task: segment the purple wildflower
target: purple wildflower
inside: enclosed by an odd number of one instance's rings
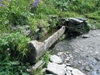
[[[37,0],[31,4],[29,5],[33,5],[39,2],[39,0]]]
[[[36,4],[32,7],[36,7],[38,5]]]
[[[37,4],[36,4],[29,9],[31,9],[37,6]]]
[[[9,3],[11,0],[8,0]]]
[[[28,9],[32,9],[32,8],[37,6],[37,2],[38,4],[39,0],[34,0],[36,1],[30,4],[31,6],[32,4],[31,8]]]
[[[4,5],[2,6],[5,7],[8,5],[6,4]]]
[[[6,7],[8,5],[6,4],[2,5],[2,2],[5,0],[0,0],[0,6]],[[11,2],[11,0],[8,0],[8,2]]]

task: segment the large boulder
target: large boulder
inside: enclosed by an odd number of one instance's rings
[[[89,31],[89,27],[87,23],[87,20],[83,18],[67,18],[69,19],[63,18],[59,18],[57,22],[57,27],[59,28],[63,26],[67,27],[66,28],[66,32],[65,33],[69,35],[79,35]]]
[[[70,31],[76,32],[80,34],[87,32],[89,29],[88,24],[87,26],[87,21],[85,19],[79,18],[69,18],[68,20],[67,29]]]

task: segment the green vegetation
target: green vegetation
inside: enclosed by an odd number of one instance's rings
[[[45,53],[40,59],[40,60],[44,60],[45,62],[45,66],[47,66],[49,62],[50,53],[47,49]]]
[[[88,14],[86,14],[86,18],[87,16],[88,18],[96,20],[100,22],[100,11],[95,11],[95,12]]]
[[[8,65],[6,66],[2,65],[4,66],[0,66],[0,75],[28,75],[27,71],[26,70],[26,66],[14,66]],[[11,64],[10,62],[9,64]]]
[[[30,38],[25,37],[23,34],[16,32],[18,33],[13,33],[7,34],[3,35],[5,34],[1,35],[0,40],[0,62],[1,60],[0,65],[1,65],[0,68],[0,75],[3,75],[10,74],[8,75],[17,74],[27,73],[26,70],[25,66],[14,66],[12,65],[17,65],[21,63],[20,61],[23,61],[24,57],[26,54],[27,48],[26,44],[29,40],[30,42]]]
[[[45,63],[43,67],[46,67],[48,64],[49,63],[50,51],[46,50],[45,54],[38,60],[37,59],[37,63],[39,60],[43,60]],[[41,72],[42,70],[42,68],[40,67],[34,72],[33,73],[33,74],[38,75],[45,75]]]
[[[59,18],[60,17],[66,18],[71,17],[81,17],[86,18],[88,19],[90,28],[92,29],[93,25],[96,25],[98,29],[99,27],[100,29],[100,1],[98,0],[85,0],[87,1],[81,0],[40,0],[37,4],[37,6],[36,6],[31,9],[29,8],[31,7],[30,4],[36,0],[11,0],[11,2],[5,2],[8,0],[5,0],[4,3],[5,4],[7,4],[7,6],[0,6],[0,64],[3,65],[4,63],[5,67],[0,65],[0,75],[4,75],[9,74],[7,75],[12,75],[16,73],[17,74],[22,74],[26,73],[25,68],[27,67],[21,65],[20,67],[13,67],[11,66],[14,62],[16,65],[18,61],[24,65],[26,65],[27,64],[23,63],[23,60],[26,54],[27,48],[26,43],[32,39],[30,38],[34,38],[35,37],[34,35],[36,32],[36,30],[41,28],[41,31],[36,34],[41,35],[42,32],[48,31],[51,29],[56,27],[56,24],[57,18],[55,19],[51,19],[51,16],[55,16]],[[12,27],[15,27],[19,25],[20,26],[29,25],[32,36],[27,36],[22,33],[19,29],[14,31],[13,29],[12,31]],[[48,52],[46,52],[46,56],[43,56],[42,59],[44,59],[48,64],[48,58],[49,60],[48,56],[47,58]],[[27,63],[29,63],[28,61]]]
[[[24,36],[24,35],[17,32],[18,33],[13,33],[2,35],[1,34],[0,41],[0,53],[4,55],[1,55],[0,57],[0,61],[8,62],[6,61],[10,60],[12,61],[13,60],[22,60],[22,58],[26,55],[27,47],[26,49],[26,44],[29,40],[30,42],[30,39]]]

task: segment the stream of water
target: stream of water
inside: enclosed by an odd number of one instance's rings
[[[72,66],[81,70],[81,71],[87,75],[100,75],[100,30],[92,30],[89,32],[90,33],[84,34],[82,35],[75,38],[68,40],[70,39],[66,39],[62,41],[60,41],[57,43],[55,45],[52,49],[53,54],[57,54],[59,52],[69,52],[72,56],[72,57],[69,62],[71,65]],[[83,37],[85,35],[84,39]]]

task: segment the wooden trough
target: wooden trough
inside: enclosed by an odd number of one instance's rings
[[[61,28],[52,35],[47,39],[46,40],[42,42],[38,42],[37,40],[30,41],[28,44],[29,49],[30,47],[31,53],[32,54],[33,52],[33,55],[31,55],[31,61],[34,62],[42,56],[48,48],[49,48],[58,40],[60,36],[64,34],[65,30],[65,26],[62,26]]]

